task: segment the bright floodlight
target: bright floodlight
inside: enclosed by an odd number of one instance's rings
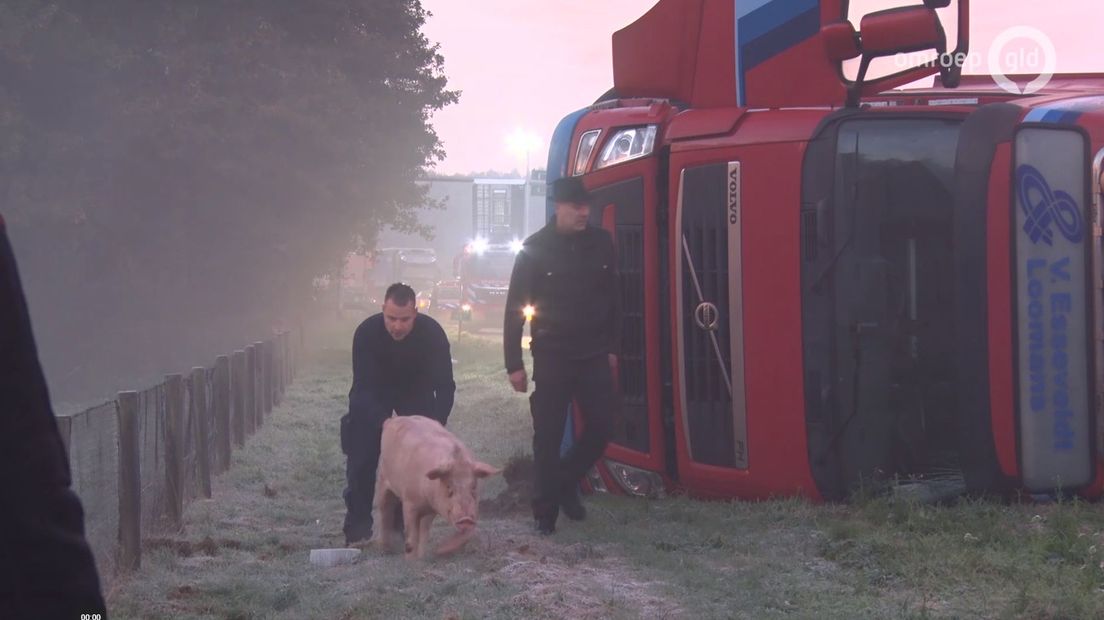
[[[481,255],[487,251],[488,247],[488,243],[486,239],[482,238],[477,238],[472,241],[471,246],[472,251],[477,255]]]
[[[515,254],[519,253],[523,248],[523,242],[517,239],[513,239],[510,244],[510,248]]]
[[[517,128],[505,137],[508,149],[516,155],[523,156],[535,151],[542,146],[542,141],[539,135],[533,132],[522,128]]]

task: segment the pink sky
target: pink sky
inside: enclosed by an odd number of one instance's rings
[[[548,142],[556,123],[569,112],[587,106],[613,85],[609,41],[614,31],[632,22],[655,4],[655,0],[421,0],[424,7],[432,13],[423,31],[430,40],[440,43],[450,88],[462,90],[460,102],[435,115],[432,121],[447,151],[447,158],[437,166],[438,173],[449,174],[495,169],[500,171],[525,170],[525,155],[510,153],[506,136],[519,129],[534,133],[542,144],[529,155],[531,168],[544,167]],[[971,47],[978,63],[985,62],[987,49],[1002,30],[1019,25],[1034,26],[1054,42],[1058,71],[1104,71],[1104,54],[1099,51],[1098,27],[1103,10],[1100,0],[971,0]],[[852,0],[852,20],[857,24],[857,15],[887,7],[920,4],[920,0]],[[951,15],[944,15],[944,22],[953,22]]]

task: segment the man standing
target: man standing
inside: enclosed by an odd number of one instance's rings
[[[556,218],[526,240],[515,261],[507,298],[504,325],[504,361],[511,385],[518,392],[527,391],[527,376],[522,359],[520,342],[526,314],[531,315],[534,393],[529,397],[534,428],[533,447],[535,474],[535,490],[532,508],[537,530],[543,534],[553,534],[560,508],[573,520],[585,519],[585,510],[576,492],[577,484],[603,452],[612,434],[612,414],[617,402],[613,381],[620,341],[620,293],[617,270],[617,256],[610,233],[589,225],[591,198],[579,177],[558,178],[551,186]],[[568,407],[574,398],[580,406],[584,423],[582,435],[562,459],[559,453]]]
[[[355,332],[352,349],[353,365],[353,382],[349,397],[349,413],[341,419],[341,447],[347,458],[347,485],[344,495],[347,511],[344,524],[346,546],[371,539],[373,523],[372,510],[383,422],[395,412],[399,415],[424,415],[445,424],[453,406],[455,388],[449,342],[443,329],[433,318],[417,313],[415,292],[407,284],[395,283],[387,289],[382,310],[361,323]]]

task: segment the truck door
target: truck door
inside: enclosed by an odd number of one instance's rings
[[[661,401],[658,292],[653,284],[659,282],[656,222],[655,218],[656,196],[655,186],[656,162],[652,160],[631,163],[623,172],[628,176],[595,189],[596,207],[592,211],[592,221],[610,232],[616,243],[621,286],[623,335],[616,379],[621,397],[615,436],[605,456],[617,463],[661,473],[665,468]],[[625,474],[610,470],[615,477]]]
[[[666,103],[646,107],[591,111],[580,119],[571,145],[568,169],[578,174],[587,173],[586,182],[595,199],[591,214],[592,225],[603,227],[612,234],[617,248],[622,306],[622,340],[616,382],[620,391],[620,411],[615,413],[615,435],[598,467],[588,477],[591,486],[637,495],[657,495],[670,479],[666,449],[670,411],[663,396],[663,365],[671,358],[664,345],[665,308],[660,305],[660,293],[665,276],[662,272],[658,214],[661,208],[659,143],[671,108]]]

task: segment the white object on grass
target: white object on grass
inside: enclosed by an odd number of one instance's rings
[[[361,549],[341,548],[334,548],[332,549],[312,549],[310,553],[310,562],[315,565],[323,567],[330,567],[354,562],[361,554]]]

